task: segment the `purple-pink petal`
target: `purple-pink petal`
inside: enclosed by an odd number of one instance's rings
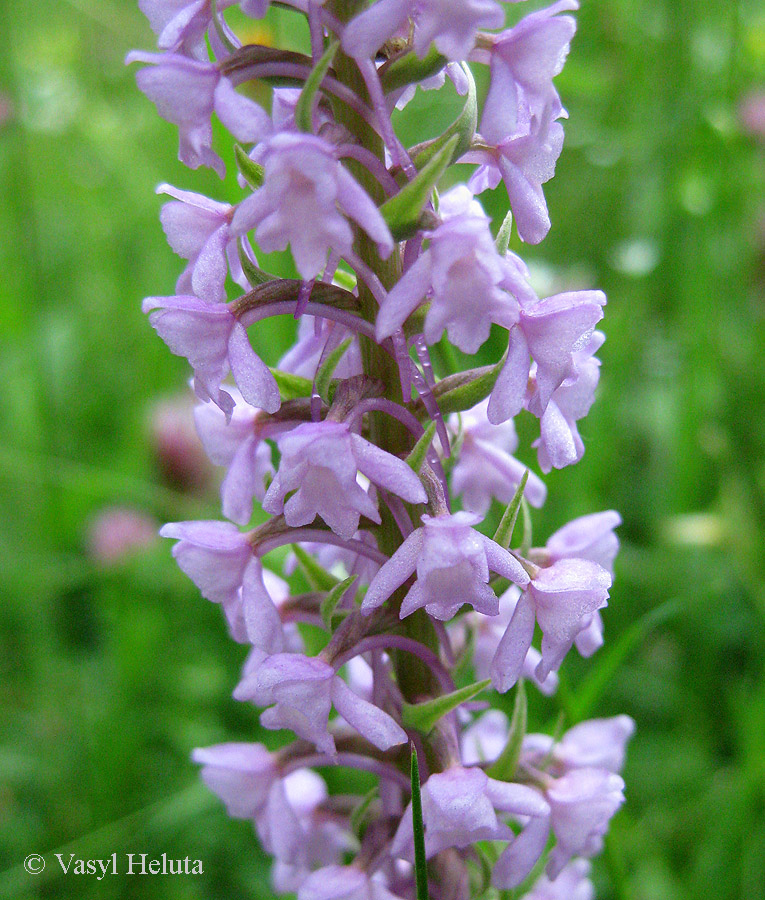
[[[274,757],[262,744],[256,744],[232,742],[196,749],[192,753],[192,760],[202,766],[201,776],[206,785],[225,803],[228,814],[232,817],[250,819],[255,818],[267,803],[268,794],[277,774]]]
[[[379,341],[390,336],[401,327],[411,313],[424,302],[431,287],[431,255],[425,250],[388,293],[377,314],[376,327],[376,336]]]
[[[351,20],[345,28],[342,38],[343,52],[356,59],[365,59],[374,58],[378,49],[399,29],[405,24],[413,6],[412,0],[380,0]]]
[[[354,456],[359,470],[374,483],[412,503],[423,504],[427,502],[427,496],[419,478],[406,462],[379,448],[359,435],[351,434],[350,438]]]
[[[385,751],[408,740],[407,734],[394,719],[377,706],[363,699],[353,692],[340,677],[336,676],[332,683],[332,701],[338,713],[360,734],[381,750]]]
[[[516,683],[521,674],[525,658],[532,642],[535,620],[534,609],[526,591],[520,598],[505,632],[500,641],[491,664],[490,673],[493,685],[500,693],[504,693]]]
[[[252,645],[261,649],[270,654],[281,653],[284,648],[284,637],[282,623],[275,605],[264,584],[262,568],[259,560],[253,559],[246,567],[243,577],[241,601],[248,639]]]
[[[233,376],[245,401],[251,405],[270,413],[276,412],[281,404],[279,390],[273,375],[268,368],[252,349],[246,330],[240,322],[234,322],[228,342],[228,359]]]
[[[384,603],[396,589],[400,587],[415,571],[418,558],[424,544],[424,535],[422,529],[418,529],[410,534],[393,555],[380,569],[372,580],[361,606],[362,612],[370,612]]]
[[[507,359],[499,375],[492,391],[487,410],[487,416],[490,423],[498,425],[517,415],[523,407],[528,381],[530,367],[529,348],[524,334],[518,326],[510,330]]]

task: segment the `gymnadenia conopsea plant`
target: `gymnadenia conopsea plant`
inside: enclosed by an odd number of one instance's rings
[[[423,866],[414,867],[417,844],[427,858],[427,891],[433,900],[467,900],[504,892],[529,898],[590,898],[589,859],[600,851],[611,818],[623,802],[622,761],[634,725],[627,716],[578,722],[551,735],[527,733],[526,687],[554,695],[561,663],[572,647],[587,658],[601,646],[620,516],[611,511],[585,515],[560,527],[541,547],[531,545],[530,508],[546,503],[546,485],[516,458],[515,416],[538,419],[537,462],[542,474],[577,462],[585,450],[576,425],[594,402],[605,295],[596,289],[537,296],[522,258],[508,250],[513,227],[523,242],[539,243],[551,227],[543,191],[562,149],[564,108],[554,85],[575,30],[576,0],[564,0],[524,15],[522,6],[489,0],[138,0],[158,37],[159,53],[131,52],[140,88],[179,132],[181,161],[226,172],[212,141],[212,114],[231,134],[241,193],[234,205],[164,184],[161,220],[171,248],[187,261],[174,296],[145,299],[149,320],[171,351],[192,366],[198,431],[212,462],[224,468],[221,520],[166,524],[176,561],[208,600],[220,604],[233,640],[251,646],[234,698],[260,707],[263,728],[293,732],[296,740],[273,752],[260,743],[232,742],[195,750],[203,778],[235,817],[252,819],[263,847],[274,856],[273,889],[306,900],[403,900],[423,895]],[[461,109],[445,132],[411,147],[400,140],[395,124],[418,87],[459,96]],[[272,6],[307,23],[305,52],[241,42],[230,15],[260,20]],[[273,315],[298,319],[297,342],[281,360],[259,358],[249,339]],[[450,372],[451,345],[470,358],[491,333],[504,335],[504,352],[490,364]],[[493,228],[477,197],[504,181],[512,214]],[[289,247],[299,278],[278,278],[261,268],[262,255]],[[347,781],[365,790],[331,796],[317,768],[363,772]],[[292,595],[268,554],[288,546],[287,568],[302,570],[303,592]],[[417,748],[422,797],[413,817],[410,746]],[[484,522],[494,500],[506,508],[496,530]],[[510,717],[488,703],[511,690]],[[474,76],[481,69],[489,88],[480,104]],[[252,526],[256,502],[272,518]],[[263,106],[244,87],[257,81]]]

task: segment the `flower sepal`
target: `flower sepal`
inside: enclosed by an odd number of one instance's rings
[[[413,236],[420,227],[420,222],[424,209],[440,179],[450,164],[460,136],[455,134],[429,159],[424,167],[400,192],[389,199],[380,207],[380,211],[395,240],[402,240]]]
[[[424,734],[428,734],[442,717],[455,710],[462,704],[472,699],[486,689],[492,683],[489,678],[466,686],[433,699],[414,704],[404,703],[402,710],[402,721],[405,726],[416,729]]]
[[[476,368],[445,377],[436,384],[433,389],[433,394],[443,415],[464,411],[475,406],[491,394],[493,389],[505,363],[506,355],[495,365]],[[420,408],[419,404],[414,409],[415,413],[424,412],[424,407]]]
[[[409,51],[391,59],[380,68],[380,77],[383,89],[388,94],[412,84],[416,84],[437,74],[444,69],[448,61],[434,46],[422,59],[413,51]]]

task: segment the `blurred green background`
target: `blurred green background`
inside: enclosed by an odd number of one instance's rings
[[[132,0],[0,0],[0,375],[5,406],[0,428],[0,897],[270,898],[264,858],[247,822],[232,821],[199,784],[188,754],[194,746],[256,735],[258,712],[230,700],[245,650],[228,640],[219,611],[201,599],[158,541],[125,559],[105,564],[94,556],[94,523],[105,510],[125,506],[152,521],[219,517],[215,488],[183,448],[175,420],[155,408],[159,400],[184,396],[188,366],[168,353],[139,310],[143,296],[171,294],[182,264],[163,241],[154,186],[163,181],[233,202],[240,196],[231,167],[223,186],[209,171],[189,172],[177,162],[177,129],[159,119],[122,61],[130,48],[154,49],[153,34]],[[616,582],[605,618],[607,645],[590,663],[568,659],[561,700],[590,715],[631,714],[638,724],[625,771],[628,801],[595,868],[599,898],[759,900],[765,895],[765,407],[763,403],[765,332],[765,92],[765,38],[765,9],[754,0],[584,0],[570,58],[557,84],[571,115],[556,179],[545,187],[554,228],[541,246],[521,250],[547,294],[571,284],[602,287],[609,295],[600,397],[581,429],[588,450],[579,466],[549,475],[550,502],[534,522],[537,539],[585,512],[616,507],[624,516]],[[129,852],[203,859],[202,877],[61,877],[55,851],[94,859]],[[282,321],[257,335],[257,349],[273,364],[289,343],[291,325]],[[297,39],[276,14],[266,22],[265,40]],[[47,856],[46,873],[29,877],[19,865],[32,851]],[[496,221],[505,213],[500,190],[486,202]],[[429,119],[434,98],[427,94],[415,106]],[[177,457],[158,451],[170,440]]]

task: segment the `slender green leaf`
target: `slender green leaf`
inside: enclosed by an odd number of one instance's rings
[[[491,680],[487,679],[467,686],[445,695],[417,704],[404,703],[402,711],[402,721],[405,726],[416,729],[425,734],[431,731],[438,720],[490,686]]]
[[[457,682],[467,676],[472,667],[473,655],[476,640],[475,629],[470,628],[466,630],[465,643],[460,653],[455,666],[451,669],[453,679]]]
[[[436,74],[444,68],[448,61],[437,51],[434,46],[430,50],[422,60],[412,51],[385,65],[379,73],[384,91],[388,93],[411,84],[415,84]]]
[[[335,370],[342,357],[354,339],[350,337],[346,339],[331,352],[327,356],[317,373],[315,382],[317,391],[320,397],[326,402],[330,403],[329,391],[330,383]]]
[[[523,528],[520,552],[521,556],[528,558],[533,539],[532,522],[529,503],[524,494],[521,500],[521,507],[523,522]]]
[[[506,353],[495,366],[490,366],[475,370],[466,377],[466,372],[456,376],[448,376],[436,385],[433,392],[443,415],[470,409],[488,396],[492,391],[506,360]]]
[[[311,396],[313,387],[310,380],[294,374],[271,368],[270,370],[279,388],[281,397],[283,401],[304,398]]]
[[[327,48],[319,61],[312,70],[298,99],[295,111],[295,122],[300,131],[310,133],[312,129],[313,108],[319,88],[332,63],[339,45],[339,41],[333,41]]]
[[[411,743],[411,786],[415,865],[416,887],[416,900],[428,900],[428,884],[427,865],[421,795],[421,787],[416,747]]]
[[[436,432],[436,422],[431,422],[417,442],[412,450],[406,458],[406,461],[415,473],[419,473],[424,462],[431,444]]]
[[[253,161],[246,152],[239,144],[235,144],[235,156],[237,165],[242,175],[248,183],[254,189],[258,189],[263,185],[265,177],[265,172],[264,167]]]
[[[511,235],[513,218],[511,210],[507,212],[496,238],[496,248],[499,254],[503,256],[507,253]]]
[[[240,243],[238,246],[238,253],[241,266],[248,281],[253,287],[263,284],[276,279],[276,276],[267,273],[260,269],[249,257],[244,251]]]
[[[424,207],[450,163],[454,149],[460,138],[455,134],[447,142],[444,147],[434,154],[430,160],[414,179],[408,183],[395,195],[389,199],[379,208],[396,241],[411,237],[418,229]]]
[[[504,548],[508,548],[510,544],[520,508],[524,492],[529,475],[529,470],[526,469],[520,481],[512,499],[506,508],[501,520],[497,528],[493,537],[494,541]]]
[[[490,889],[492,872],[497,860],[498,856],[493,853],[491,845],[486,842],[479,842],[473,845],[472,851],[478,864],[477,879],[477,897],[481,900],[485,899],[489,900],[487,893]]]
[[[551,734],[551,743],[548,751],[539,763],[538,768],[544,771],[550,764],[554,756],[555,749],[560,742],[566,726],[567,718],[567,713],[565,709],[560,709],[555,719]]]
[[[309,554],[299,544],[293,544],[293,549],[301,568],[305,575],[309,583],[313,589],[323,591],[332,591],[341,581],[326,570]]]
[[[379,787],[375,784],[362,799],[359,804],[352,812],[350,818],[350,831],[360,838],[361,830],[371,806],[379,796]]]
[[[356,288],[357,284],[356,276],[352,273],[348,272],[341,268],[339,268],[334,272],[333,280],[336,284],[346,290],[351,292]]]
[[[330,631],[332,628],[332,620],[337,606],[347,591],[357,579],[358,575],[353,575],[337,584],[329,591],[320,606],[320,613],[324,623]]]
[[[514,776],[520,756],[523,739],[526,734],[528,715],[527,697],[523,678],[517,684],[513,711],[507,740],[502,752],[498,758],[487,771],[488,776],[501,781],[511,781]]]

